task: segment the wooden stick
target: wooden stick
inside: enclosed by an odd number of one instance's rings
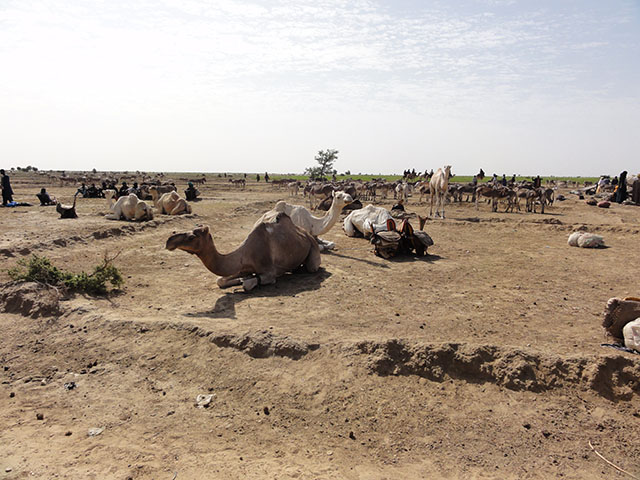
[[[588,443],[590,447],[596,455],[606,462],[609,465],[619,471],[630,476],[631,477],[637,480],[640,480],[640,478],[639,478],[632,474],[624,470],[608,460],[597,451],[593,446],[590,441]]]

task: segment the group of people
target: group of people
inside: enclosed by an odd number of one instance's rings
[[[600,193],[605,186],[609,185],[614,186],[613,196],[610,200],[619,203],[623,203],[628,198],[627,185],[627,178],[628,172],[625,170],[618,176],[611,179],[607,176],[602,176],[598,182],[597,185],[596,193]],[[640,185],[637,184],[638,180],[636,180],[633,185],[632,190],[632,201],[638,203],[640,200]]]

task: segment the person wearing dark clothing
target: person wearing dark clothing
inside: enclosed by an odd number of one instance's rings
[[[9,203],[13,202],[13,191],[10,184],[10,177],[6,174],[4,169],[0,169],[0,173],[2,176],[1,180],[2,194],[2,203],[5,207]]]
[[[132,193],[139,197],[140,197],[140,191],[137,182],[134,182],[132,187],[128,189],[128,194],[130,194]]]
[[[256,181],[259,182],[260,182],[260,175],[258,174],[256,174]]]
[[[478,180],[478,176],[476,175],[474,175],[472,179],[472,182],[471,182],[474,187],[477,186]]]
[[[503,174],[503,176],[501,180],[501,184],[502,186],[506,186],[507,185],[506,174]]]
[[[55,197],[51,197],[44,187],[42,188],[39,194],[36,195],[40,202],[40,206],[56,205],[57,203]]]
[[[128,195],[129,188],[126,182],[122,182],[122,184],[118,192],[118,196],[121,197],[127,195]]]
[[[619,181],[617,176],[615,176],[611,182],[611,185],[615,185],[614,186],[618,185],[618,183]]]
[[[619,177],[619,183],[615,195],[615,201],[618,203],[622,203],[627,197],[627,187],[626,183],[627,171],[623,171]]]
[[[264,177],[266,183],[270,182],[269,181],[269,177],[270,178],[267,172],[265,172]]]
[[[87,190],[84,196],[84,197],[89,198],[98,198],[99,196],[99,192],[95,184],[92,184]]]
[[[87,189],[84,183],[82,183],[81,186],[76,192],[74,196],[76,196],[79,194],[80,194],[84,197],[85,195],[86,197]]]
[[[640,205],[640,179],[636,178],[632,185],[631,196],[631,200],[638,205]]]
[[[541,182],[542,180],[540,176],[538,174],[533,180],[534,188],[540,188],[541,186]]]
[[[514,184],[516,183],[516,176],[514,173],[511,179],[511,183]]]
[[[191,201],[195,201],[197,197],[200,193],[194,186],[193,182],[188,182],[188,187],[185,191],[185,196],[186,200]]]

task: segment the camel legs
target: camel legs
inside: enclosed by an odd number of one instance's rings
[[[169,215],[178,215],[184,212],[185,210],[184,205],[180,203],[178,203],[170,213],[169,211]]]
[[[240,277],[234,276],[230,276],[226,277],[222,277],[218,278],[217,283],[220,288],[225,289],[223,288],[228,288],[234,286],[238,286],[242,284],[242,280]]]
[[[429,217],[433,217],[433,210],[434,196],[434,192],[432,191],[430,191],[430,212]],[[437,211],[437,203],[436,205],[436,213]]]
[[[249,291],[260,285],[266,285],[276,283],[276,275],[271,273],[266,273],[258,275],[243,278],[235,276],[222,277],[217,280],[217,284],[221,289],[237,286],[242,286],[245,291]]]
[[[321,262],[320,248],[311,248],[309,254],[303,263],[308,273],[312,273],[317,272],[320,266]]]
[[[352,222],[348,221],[343,223],[344,230],[347,236],[351,237],[355,237],[356,235],[356,230]]]

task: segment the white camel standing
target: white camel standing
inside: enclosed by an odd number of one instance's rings
[[[290,217],[293,223],[297,226],[310,233],[318,241],[321,251],[329,250],[335,247],[335,243],[319,239],[318,236],[329,231],[338,220],[344,206],[353,202],[353,198],[348,194],[342,191],[332,192],[333,201],[330,208],[326,214],[322,217],[313,216],[308,209],[300,205],[292,205],[282,201],[278,202],[271,211],[267,212],[256,222],[255,227],[269,217],[276,213],[283,212]]]
[[[442,216],[443,220],[445,218],[444,205],[448,188],[451,166],[447,164],[444,168],[444,170],[439,167],[430,180],[429,187],[431,199],[430,204],[430,216],[433,216],[433,211],[434,197],[436,201],[436,216],[439,216],[438,209],[438,205],[441,204]]]

